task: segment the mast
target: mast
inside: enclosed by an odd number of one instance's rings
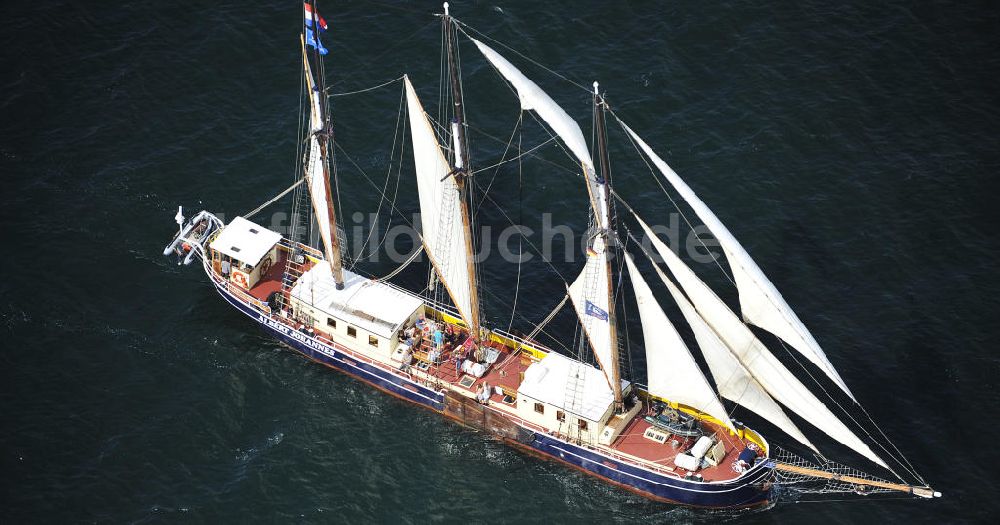
[[[330,181],[331,167],[329,160],[329,152],[333,139],[333,131],[330,122],[329,110],[325,94],[325,73],[319,48],[320,40],[319,14],[315,0],[310,3],[312,8],[311,27],[316,44],[313,48],[313,60],[317,74],[315,79],[310,78],[310,98],[315,97],[319,108],[319,129],[311,129],[319,147],[319,151],[323,174],[324,188],[327,218],[329,226],[329,239],[322,239],[327,249],[327,257],[337,290],[344,289],[344,282],[335,208]],[[308,56],[304,43],[303,51],[307,77],[311,77]]]
[[[455,49],[457,45],[455,31],[449,11],[449,5],[446,1],[443,5],[445,11],[443,20],[447,51],[448,66],[453,103],[454,118],[451,125],[454,151],[453,174],[459,194],[460,212],[463,226],[466,255],[466,263],[468,268],[471,306],[470,332],[477,345],[481,339],[481,327],[479,305],[478,282],[475,264],[475,254],[469,202],[468,179],[470,173],[469,150],[465,132],[465,124],[462,93],[457,65]]]
[[[618,341],[615,307],[614,284],[611,259],[613,238],[610,234],[614,219],[607,208],[601,211],[606,214],[606,221],[598,235],[603,237],[605,247],[603,255],[607,281],[609,334],[611,355],[610,370],[610,381],[614,396],[615,410],[620,413],[623,409]],[[599,93],[599,84],[595,80],[593,98],[596,141],[599,158],[599,173],[596,183],[604,186],[604,196],[609,196],[611,192],[610,181],[610,167],[606,139],[605,103]],[[604,206],[608,205],[605,197]]]

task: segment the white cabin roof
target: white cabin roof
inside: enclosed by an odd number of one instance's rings
[[[228,224],[211,244],[211,248],[236,260],[255,267],[261,260],[282,238],[280,234],[259,225],[242,217],[237,216]]]
[[[389,338],[424,304],[421,298],[381,282],[363,277],[347,270],[343,270],[345,287],[337,291],[329,264],[324,261],[317,264],[298,279],[291,291],[292,297],[320,311],[378,336]]]
[[[570,386],[570,370],[575,361],[554,351],[548,353],[543,359],[530,365],[524,373],[524,377],[518,389],[518,396],[522,395],[553,406],[592,421],[599,421],[614,401],[614,394],[602,371],[586,363],[580,363],[579,370],[582,375],[581,393],[579,399],[579,405],[572,407],[565,407],[567,390]],[[630,383],[622,379],[621,383],[623,392]]]

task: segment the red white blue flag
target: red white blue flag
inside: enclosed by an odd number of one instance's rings
[[[314,19],[315,21],[315,27],[319,28],[321,32],[327,31],[328,27],[327,22],[317,13],[319,12],[314,13],[312,5],[308,3],[304,3],[304,23],[307,28],[314,28]]]

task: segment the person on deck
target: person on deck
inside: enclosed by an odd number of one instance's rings
[[[433,340],[437,351],[440,355],[444,341],[444,337],[443,333],[439,327],[433,333]]]
[[[479,392],[477,396],[477,400],[482,404],[488,404],[491,394],[491,389],[488,383],[484,381],[481,386]]]
[[[407,347],[404,351],[399,369],[404,372],[408,372],[413,359],[413,352],[412,347]]]

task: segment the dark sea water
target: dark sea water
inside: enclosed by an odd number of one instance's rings
[[[299,107],[298,2],[4,2],[0,9],[0,223],[5,249],[0,262],[0,416],[0,521],[7,522],[609,522],[883,523],[996,522],[999,505],[995,427],[1000,414],[998,335],[998,91],[1000,18],[993,4],[974,2],[452,2],[457,17],[584,86],[599,79],[612,107],[680,172],[744,244],[809,326],[860,401],[944,499],[931,500],[837,498],[820,503],[785,498],[767,512],[716,514],[653,503],[551,462],[530,457],[304,360],[276,344],[216,296],[197,267],[179,267],[159,254],[173,233],[176,205],[236,216],[277,193],[293,180]],[[350,92],[410,73],[432,115],[436,114],[440,43],[437,2],[395,4],[360,1],[321,3],[332,30],[324,36],[330,91]],[[375,212],[380,200],[359,171],[384,185],[401,90],[399,84],[332,102],[338,139],[360,169],[339,158],[344,213]],[[490,193],[510,215],[537,229],[543,212],[578,229],[586,223],[586,189],[572,171],[526,161],[521,185],[512,166],[500,171]],[[461,47],[471,125],[504,141],[517,117],[517,103],[467,41]],[[648,217],[666,216],[675,209],[612,125],[611,152],[617,190]],[[540,320],[563,292],[563,282],[545,264],[525,265],[517,308],[527,319]],[[493,258],[483,265],[486,315],[505,328],[518,267]],[[589,136],[591,99],[583,90],[501,49],[579,119]],[[406,158],[396,206],[407,215],[417,210],[411,161]],[[496,162],[504,145],[473,134],[476,165]],[[808,428],[816,442],[850,465],[869,466]],[[397,282],[417,290],[425,284],[426,265],[414,265]],[[499,229],[508,224],[494,205],[485,203],[478,219]],[[549,328],[571,339],[575,321],[563,314]],[[396,267],[385,258],[358,267],[378,276]],[[697,269],[719,289],[724,282],[713,265]],[[543,137],[531,121],[524,129],[525,146]],[[559,273],[573,276],[580,262],[555,261]],[[573,166],[551,146],[542,156]]]

